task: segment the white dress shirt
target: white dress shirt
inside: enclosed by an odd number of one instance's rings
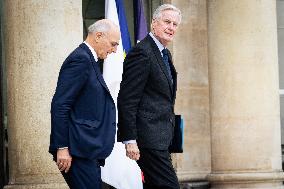
[[[91,52],[96,62],[98,61],[98,59],[97,55],[95,51],[91,46],[92,45],[88,44],[85,40],[83,43],[87,45]]]

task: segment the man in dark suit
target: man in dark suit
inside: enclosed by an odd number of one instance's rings
[[[105,158],[111,153],[115,141],[116,123],[116,119],[115,104],[105,83],[99,68],[98,59],[105,59],[109,53],[116,52],[120,37],[119,27],[109,20],[105,19],[96,22],[88,28],[88,35],[85,41],[67,57],[62,66],[59,75],[56,90],[51,103],[51,131],[49,152],[53,155],[58,167],[67,183],[71,189],[101,189],[101,173],[100,166],[103,166]]]
[[[174,122],[174,106],[176,94],[177,80],[177,76],[170,53],[166,46],[172,41],[178,26],[181,21],[181,13],[179,9],[169,4],[164,4],[157,8],[153,15],[151,27],[151,32],[129,52],[125,60],[121,85],[118,100],[118,141],[125,143],[126,151],[126,155],[133,160],[138,160],[137,162],[144,174],[144,181],[143,185],[144,189],[178,189],[179,186],[177,177],[172,165],[170,154],[168,149],[173,136]]]

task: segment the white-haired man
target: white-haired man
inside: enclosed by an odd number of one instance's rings
[[[108,54],[116,52],[120,37],[119,27],[109,20],[105,19],[96,22],[88,28],[88,35],[85,41],[67,57],[62,66],[59,75],[56,90],[51,103],[51,130],[49,151],[53,156],[55,161],[65,180],[71,189],[101,189],[101,173],[100,166],[103,166],[105,158],[110,155],[114,145],[116,128],[116,115],[114,102],[101,74],[98,63],[98,59],[105,59]]]
[[[176,94],[177,82],[177,75],[172,60],[170,52],[166,47],[172,40],[181,21],[181,11],[174,6],[169,4],[164,4],[157,8],[153,15],[151,26],[151,32],[128,53],[124,63],[123,75],[118,100],[118,141],[125,142],[126,151],[126,155],[137,162],[144,174],[144,178],[143,189],[178,189],[179,185],[177,177],[172,165],[170,154],[168,149],[173,137],[174,121],[175,117],[174,112],[174,106]]]

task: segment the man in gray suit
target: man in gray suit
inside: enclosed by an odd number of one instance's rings
[[[177,177],[172,165],[170,155],[168,148],[172,141],[174,125],[174,106],[176,94],[177,80],[177,74],[173,65],[171,55],[166,46],[172,41],[181,19],[181,11],[174,6],[169,4],[164,4],[157,8],[153,15],[151,26],[151,32],[129,52],[125,60],[124,64],[122,80],[118,100],[118,141],[124,142],[126,149],[126,155],[137,162],[144,174],[144,181],[143,185],[144,189],[178,189],[179,186]]]

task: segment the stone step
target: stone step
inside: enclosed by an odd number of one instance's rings
[[[199,182],[192,182],[184,183],[180,183],[180,189],[209,189],[210,187],[209,183],[205,181],[201,181]]]

